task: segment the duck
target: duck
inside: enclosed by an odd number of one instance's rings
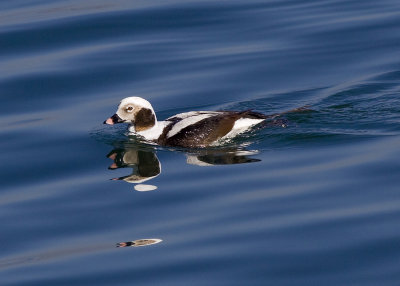
[[[129,123],[129,133],[140,137],[149,142],[164,146],[191,148],[203,148],[217,145],[226,139],[234,137],[250,129],[266,120],[268,116],[251,110],[239,111],[192,111],[176,114],[162,121],[158,121],[156,114],[150,102],[143,98],[134,96],[122,99],[115,114],[108,118],[103,123],[108,125],[112,125],[120,123]]]

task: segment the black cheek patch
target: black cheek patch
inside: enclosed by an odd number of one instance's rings
[[[139,110],[135,117],[135,129],[138,131],[140,131],[148,129],[154,126],[155,124],[155,117],[151,109],[143,108]]]

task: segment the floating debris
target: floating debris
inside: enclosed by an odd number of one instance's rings
[[[116,246],[117,247],[138,247],[151,245],[156,244],[162,242],[162,240],[160,239],[140,239],[138,240],[126,242],[117,243]]]

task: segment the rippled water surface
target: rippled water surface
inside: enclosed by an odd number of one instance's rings
[[[2,152],[0,202],[0,285],[399,285],[400,281],[400,97],[400,3],[394,0],[374,1],[124,1],[41,1],[18,0],[0,2],[0,144]],[[279,113],[302,107],[306,108],[285,115],[220,147],[200,150],[166,148],[148,145],[126,134],[126,126],[106,126],[101,123],[113,113],[122,98],[135,95],[146,98],[153,104],[159,119],[190,110],[250,109],[267,114]]]

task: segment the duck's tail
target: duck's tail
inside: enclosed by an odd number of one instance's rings
[[[283,115],[285,115],[291,113],[304,112],[311,111],[310,106],[307,105],[302,107],[293,109],[280,113],[276,113],[267,115],[257,112],[252,111],[251,109],[240,112],[237,113],[240,115],[244,118],[257,119],[274,119]]]

